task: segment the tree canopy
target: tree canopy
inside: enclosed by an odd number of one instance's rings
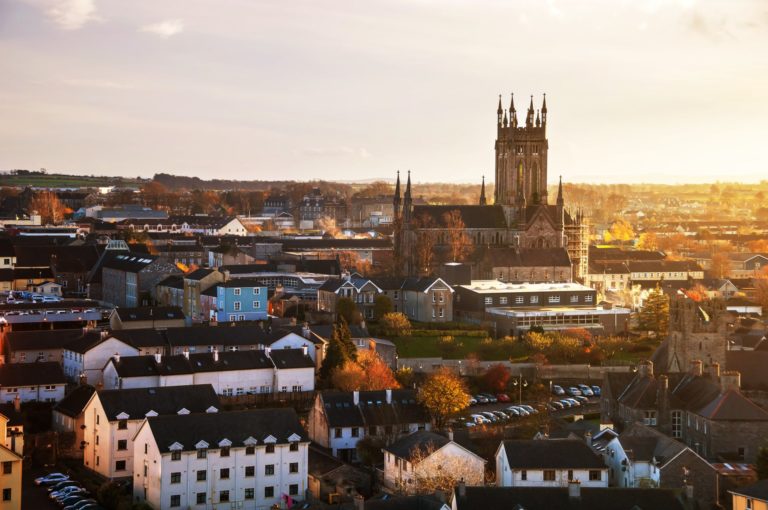
[[[441,429],[446,423],[449,417],[458,413],[468,407],[470,398],[463,380],[455,373],[447,368],[442,368],[430,375],[418,390],[418,400],[427,408],[431,415],[436,428]]]

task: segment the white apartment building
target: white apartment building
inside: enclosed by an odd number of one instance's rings
[[[133,481],[134,501],[147,503],[157,510],[188,509],[235,509],[252,510],[282,507],[290,500],[294,502],[303,500],[307,488],[308,470],[308,439],[294,410],[289,408],[236,411],[216,414],[196,414],[150,417],[143,422],[135,436]]]
[[[182,415],[192,413],[218,413],[220,405],[218,398],[210,385],[199,385],[195,386],[175,386],[132,389],[98,391],[93,394],[83,410],[84,424],[84,465],[107,478],[131,477],[133,472],[134,436],[146,417],[173,415]]]

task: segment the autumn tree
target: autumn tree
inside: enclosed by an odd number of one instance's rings
[[[463,381],[456,373],[445,367],[438,370],[429,376],[419,389],[417,398],[420,403],[425,406],[431,415],[436,428],[441,429],[446,423],[449,417],[458,413],[468,407],[470,397]]]
[[[484,484],[484,469],[479,469],[460,456],[450,454],[442,451],[431,442],[414,447],[409,453],[408,460],[413,467],[412,485],[404,488],[408,493],[423,494],[433,494],[437,491],[442,491],[450,494],[462,479],[465,484],[475,486]]]
[[[511,373],[508,367],[499,363],[488,368],[482,377],[482,385],[489,391],[496,393],[502,392],[506,390],[511,377]]]
[[[380,294],[375,297],[374,302],[374,317],[376,320],[380,320],[386,315],[392,312],[393,308],[392,300],[387,296],[383,294]]]
[[[758,274],[754,280],[755,292],[755,299],[763,308],[763,310],[768,310],[768,267],[764,267]]]
[[[464,260],[469,254],[471,250],[471,241],[466,231],[466,227],[459,210],[455,209],[443,214],[443,222],[448,232],[448,239],[452,261],[455,262]]]
[[[640,234],[638,242],[638,248],[644,250],[655,251],[659,249],[658,238],[656,234],[651,231]]]
[[[30,200],[27,208],[30,213],[37,212],[41,217],[42,224],[58,224],[63,221],[66,209],[54,192],[46,190],[35,193]]]
[[[400,312],[391,312],[384,315],[380,322],[383,336],[394,337],[410,336],[411,332],[411,324],[406,315]]]
[[[166,201],[168,192],[167,188],[159,182],[153,180],[145,184],[141,189],[141,196],[144,203],[149,207],[156,209],[162,205],[166,205]]]
[[[606,242],[618,241],[620,243],[625,243],[633,240],[635,236],[632,226],[625,220],[620,218],[613,222],[609,230],[605,233],[604,238]]]
[[[425,213],[414,221],[417,232],[417,236],[415,250],[415,264],[418,272],[426,275],[430,274],[434,258],[434,251],[436,242],[434,233],[430,230],[437,228],[432,217]],[[419,232],[417,231],[422,229],[426,230]]]
[[[605,356],[605,359],[611,359],[628,346],[628,342],[620,337],[610,336],[598,338],[594,344],[593,349],[597,348],[602,351]]]
[[[390,367],[373,351],[359,351],[356,360],[347,360],[341,367],[337,367],[332,373],[331,380],[334,387],[343,391],[364,391],[390,389],[395,389],[401,387]]]
[[[668,330],[669,318],[669,300],[668,296],[664,294],[659,285],[651,291],[650,291],[639,313],[638,321],[640,330],[653,332],[658,336],[665,336]]]
[[[320,380],[327,384],[331,381],[331,377],[335,369],[342,366],[350,360],[354,361],[357,357],[357,349],[351,339],[351,333],[345,320],[342,318],[333,328],[333,332],[329,343],[327,351],[319,372],[319,376]]]
[[[711,268],[710,270],[712,275],[717,278],[727,278],[730,274],[730,269],[731,265],[730,258],[727,253],[720,252],[716,253],[712,256]]]

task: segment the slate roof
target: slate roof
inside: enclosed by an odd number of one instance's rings
[[[205,268],[201,268],[190,272],[183,275],[184,279],[197,280],[201,280],[206,277],[214,273],[214,270]]]
[[[256,345],[260,344],[265,345],[269,344],[268,335],[259,325],[239,325],[237,326],[199,327],[185,328],[187,327],[169,328],[163,331],[168,343],[172,347],[189,345],[194,346],[221,344],[227,346]]]
[[[49,267],[31,267],[29,268],[17,268],[13,269],[13,279],[53,279],[54,277],[53,270]]]
[[[24,426],[24,417],[20,412],[16,411],[15,407],[13,402],[8,402],[0,404],[0,413],[8,419],[7,426]]]
[[[384,449],[400,458],[411,460],[417,451],[422,455],[428,454],[430,449],[434,452],[451,442],[447,437],[430,431],[418,431],[403,437],[386,447]]]
[[[671,489],[649,488],[580,488],[580,498],[568,498],[568,487],[466,487],[465,497],[458,495],[458,488],[455,494],[455,506],[456,510],[498,509],[523,510],[682,510],[688,507],[681,498],[679,491]]]
[[[158,287],[162,286],[174,288],[179,289],[183,289],[183,282],[184,278],[183,275],[171,275],[161,280],[157,285]]]
[[[119,377],[138,377],[164,375],[174,375],[189,374],[194,372],[188,361],[183,355],[175,356],[162,356],[161,363],[157,363],[153,355],[146,355],[142,356],[121,356],[118,363],[113,357],[111,361],[115,366],[116,371]]]
[[[551,439],[549,440],[505,440],[503,443],[508,462],[511,469],[605,469],[604,461],[582,440],[560,439]]]
[[[639,424],[632,424],[619,435],[619,441],[632,460],[649,462],[654,459],[663,464],[671,459],[687,448],[686,445],[657,431],[656,429]]]
[[[416,391],[408,389],[392,390],[392,404],[386,404],[386,391],[359,391],[359,405],[354,405],[352,392],[324,391],[321,395],[329,427],[351,427],[395,425],[405,423],[425,423],[429,421],[429,415],[426,409],[416,402]]]
[[[91,330],[84,332],[83,329],[62,329],[58,330],[42,330],[14,331],[8,332],[6,337],[9,351],[63,349],[69,343],[79,339],[86,338],[88,342],[96,341],[100,340],[101,335],[99,331]]]
[[[67,350],[78,353],[83,354],[85,353],[94,347],[110,338],[108,335],[103,338],[100,332],[95,332],[74,339],[68,342],[64,347]]]
[[[16,267],[49,267],[55,263],[56,273],[84,273],[89,271],[98,261],[100,255],[96,245],[38,246],[15,246],[17,260]]]
[[[109,335],[128,344],[138,348],[156,347],[160,346],[164,347],[167,343],[162,332],[153,328],[142,328],[140,329],[114,330]]]
[[[106,415],[111,422],[117,420],[117,416],[123,413],[127,414],[130,419],[143,419],[149,411],[153,411],[159,415],[174,415],[184,408],[191,413],[204,413],[212,407],[220,410],[219,399],[211,384],[197,385],[171,386],[147,388],[108,390],[98,391],[98,397]]]
[[[222,273],[226,271],[230,273],[230,275],[244,274],[248,274],[260,272],[275,271],[277,266],[273,263],[264,263],[260,264],[245,264],[223,265],[219,269]]]
[[[446,228],[445,218],[445,214],[455,210],[459,211],[466,228],[475,229],[487,228],[502,229],[507,227],[506,220],[502,206],[498,205],[489,205],[485,206],[475,205],[417,205],[413,207],[412,218],[418,223],[424,215],[431,218],[435,228]]]
[[[157,320],[167,320],[184,319],[185,317],[180,307],[138,307],[136,308],[116,308],[115,311],[122,322]]]
[[[62,399],[54,408],[54,410],[71,417],[75,418],[83,412],[85,406],[91,398],[93,394],[96,390],[94,386],[88,385],[79,385]]]
[[[102,268],[106,268],[124,271],[127,272],[139,272],[156,260],[157,260],[157,257],[152,255],[142,253],[130,252],[126,254],[122,253],[104,259],[102,266]]]
[[[502,248],[493,248],[487,251],[487,255],[491,264],[495,267],[540,267],[544,266],[555,267],[571,267],[571,261],[566,248],[532,248],[520,249],[508,247]]]
[[[734,390],[730,390],[725,392],[712,401],[698,412],[699,415],[714,421],[768,421],[768,413],[739,392]]]
[[[645,260],[663,260],[666,256],[663,252],[659,251],[643,250],[626,250],[618,248],[601,248],[594,246],[590,246],[589,251],[589,261],[628,261],[632,260],[636,261]]]
[[[259,444],[263,444],[265,439],[270,436],[276,439],[277,444],[288,444],[288,438],[295,434],[301,437],[301,441],[307,441],[307,436],[301,425],[294,408],[279,408],[277,409],[259,409],[239,411],[182,415],[168,415],[149,418],[147,422],[161,452],[168,452],[171,445],[179,442],[185,451],[194,451],[199,441],[204,441],[214,448],[223,440],[227,439],[236,447],[242,446],[248,438],[256,439]]]
[[[631,272],[663,272],[676,271],[680,272],[693,271],[704,271],[699,264],[693,261],[653,260],[651,261],[629,261],[628,265]]]
[[[764,501],[768,501],[768,480],[760,480],[754,484],[729,490],[732,493]]]
[[[726,352],[726,367],[730,370],[738,371],[741,375],[741,388],[749,390],[768,390],[768,372],[765,367],[768,367],[768,351],[759,350],[755,351],[748,351],[730,350]]]
[[[66,380],[61,365],[57,362],[37,362],[33,363],[5,364],[0,365],[0,386],[5,387],[35,386],[40,385],[54,385],[65,384]]]
[[[304,355],[302,349],[272,349],[270,355],[275,365],[279,369],[308,368],[314,368],[315,364],[308,355]]]

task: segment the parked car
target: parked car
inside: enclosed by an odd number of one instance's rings
[[[582,405],[586,405],[589,403],[589,399],[587,397],[583,396],[577,396],[573,398],[575,399]]]
[[[483,396],[486,397],[489,403],[497,403],[498,401],[497,397],[491,394],[485,393],[484,392]]]
[[[559,401],[563,406],[565,408],[569,408],[573,407],[573,404],[567,399],[562,399]]]
[[[478,424],[489,424],[491,423],[489,419],[483,415],[479,414],[474,414],[470,417]]]
[[[470,397],[469,404],[470,406],[477,405],[478,403],[477,399],[474,397]]]
[[[588,385],[584,384],[580,384],[579,383],[578,388],[581,392],[582,395],[586,397],[594,396],[594,392],[592,390]]]
[[[49,494],[50,498],[55,500],[57,499],[61,499],[70,495],[86,492],[84,488],[77,486],[70,486],[62,489],[58,491],[55,491]]]
[[[504,393],[500,393],[496,395],[498,402],[505,402],[503,403],[509,402],[511,401],[510,397],[506,394]]]
[[[600,386],[594,385],[592,387],[593,392],[595,396],[601,396],[601,390]]]
[[[485,404],[489,403],[489,402],[488,398],[481,394],[479,394],[474,397],[478,404]]]
[[[67,487],[74,486],[80,486],[79,482],[73,480],[67,479],[53,484],[48,487],[49,492],[59,491]]]
[[[85,498],[77,495],[73,495],[71,496],[70,496],[58,499],[57,502],[60,506],[64,507],[65,506],[69,506],[77,503],[78,502],[83,500]]]
[[[574,386],[568,388],[567,393],[569,395],[572,397],[582,394],[580,390],[576,387],[572,387]]]
[[[484,416],[493,423],[499,422],[499,418],[494,414],[490,412],[487,411],[480,414]]]
[[[561,410],[565,407],[561,402],[557,401],[553,401],[549,403],[549,406],[550,410],[555,411]]]
[[[581,406],[581,403],[577,400],[574,398],[568,398],[564,400],[566,400],[570,403],[572,407],[576,407]]]
[[[55,472],[44,476],[36,478],[34,482],[37,485],[52,485],[71,478],[67,475],[61,473]]]
[[[529,414],[534,414],[538,413],[538,410],[537,410],[533,407],[530,405],[524,404],[522,404],[518,406],[522,408],[527,411],[528,411]]]
[[[509,415],[514,418],[520,417],[522,416],[519,411],[515,406],[511,406],[507,408],[506,408],[505,412]]]
[[[83,499],[71,505],[64,507],[64,510],[80,510],[81,507],[88,505],[93,505],[97,504],[97,501],[91,498],[87,498],[89,499]]]
[[[557,385],[552,385],[552,393],[559,396],[561,395],[565,395],[565,391],[561,386]]]

